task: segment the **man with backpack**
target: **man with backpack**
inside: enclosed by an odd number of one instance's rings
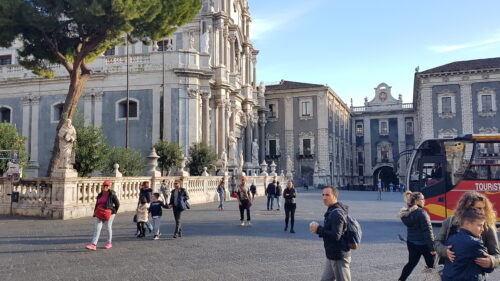
[[[310,223],[310,231],[323,239],[327,260],[321,280],[351,281],[350,268],[351,254],[346,233],[348,229],[349,219],[347,214],[349,210],[347,206],[338,201],[339,192],[337,188],[332,186],[326,186],[322,192],[322,198],[324,203],[328,208],[324,216],[324,225],[322,226],[314,221]]]

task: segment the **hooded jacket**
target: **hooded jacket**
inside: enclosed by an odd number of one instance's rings
[[[419,244],[424,243],[427,245],[430,251],[434,251],[434,236],[430,219],[427,213],[419,205],[415,205],[410,207],[407,212],[401,212],[401,219],[403,223],[407,226],[407,242],[415,242]]]
[[[343,238],[343,235],[347,228],[347,219],[348,207],[339,202],[329,207],[324,215],[324,226],[318,226],[317,233],[319,237],[323,238],[325,251],[327,259],[332,260],[339,260],[350,256],[350,250],[346,242]]]

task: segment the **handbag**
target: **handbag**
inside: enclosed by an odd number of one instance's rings
[[[424,273],[424,281],[442,281],[441,276],[443,268],[443,266],[438,264],[439,263],[439,259],[440,258],[436,257],[434,259],[434,267],[432,268],[427,268],[427,267],[423,269],[422,273]]]
[[[137,223],[137,214],[135,214],[133,218],[133,222],[136,223]]]
[[[110,209],[106,209],[100,206],[97,206],[94,212],[94,216],[103,221],[108,221],[110,218],[112,214],[112,210]]]
[[[237,192],[232,192],[231,195],[232,198],[237,198],[238,197]]]

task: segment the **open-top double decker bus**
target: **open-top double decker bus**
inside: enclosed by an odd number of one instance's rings
[[[423,193],[426,199],[426,204],[425,208],[433,222],[440,222],[453,214],[459,199],[466,191],[475,191],[485,194],[493,204],[498,216],[500,215],[500,134],[485,135],[481,134],[473,134],[451,139],[431,139],[423,141],[412,155],[407,177],[407,185],[412,192],[419,191]],[[497,217],[497,222],[500,222],[500,217]]]

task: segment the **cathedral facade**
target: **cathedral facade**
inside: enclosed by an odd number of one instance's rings
[[[264,147],[264,136],[265,112],[263,87],[258,91],[256,68],[258,52],[250,40],[250,11],[247,0],[204,0],[202,8],[194,20],[177,30],[172,36],[150,46],[138,42],[109,50],[89,65],[93,72],[78,105],[78,110],[87,125],[103,126],[109,144],[113,146],[124,146],[127,139],[129,146],[147,156],[153,146],[160,138],[179,143],[188,157],[188,147],[195,143],[203,142],[213,147],[219,158],[217,166],[232,169],[255,169],[264,158],[258,147]],[[55,79],[41,79],[17,64],[16,49],[20,46],[14,45],[10,48],[0,48],[0,104],[1,120],[15,124],[23,136],[27,137],[27,146],[30,157],[27,176],[44,176],[49,163],[55,133],[69,85],[68,75],[62,66],[53,65],[56,75]],[[130,105],[127,118],[127,92]]]

